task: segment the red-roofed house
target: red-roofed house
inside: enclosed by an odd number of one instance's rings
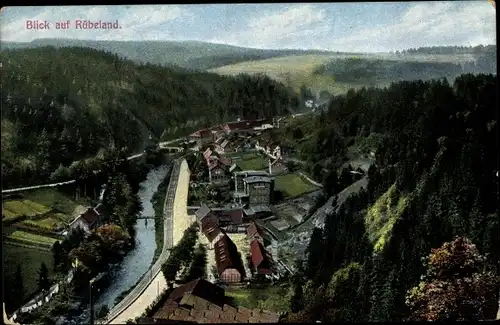
[[[221,239],[216,242],[214,246],[216,262],[217,267],[219,276],[221,281],[225,283],[237,283],[242,281],[245,276],[245,272],[241,258],[239,254],[236,246],[227,235],[223,235]]]
[[[89,233],[94,229],[101,225],[101,221],[100,214],[96,209],[88,207],[85,212],[81,214],[77,217],[70,223],[69,228],[71,230],[78,228],[80,228],[87,233]]]
[[[211,183],[219,184],[227,182],[229,178],[226,171],[227,167],[227,165],[223,163],[223,161],[222,160],[215,157],[215,159],[209,158],[211,159],[207,160],[209,172],[209,179]]]
[[[253,240],[250,245],[251,257],[252,264],[258,274],[269,275],[273,273],[272,266],[272,259],[268,252],[266,251],[261,242],[257,240]]]
[[[259,242],[263,243],[263,237],[262,237],[260,229],[257,226],[255,222],[251,222],[247,229],[247,234],[249,238],[253,241],[254,240],[261,241]]]
[[[260,309],[250,309],[239,306],[235,306],[230,298],[225,295],[224,289],[207,281],[202,279],[197,279],[174,289],[165,302],[153,316],[152,318],[140,319],[138,323],[154,323],[158,324],[206,323],[276,323],[279,321],[279,314]]]
[[[207,144],[212,142],[213,140],[212,132],[208,129],[201,129],[189,135],[189,140],[192,141],[196,141],[197,146],[201,147]]]

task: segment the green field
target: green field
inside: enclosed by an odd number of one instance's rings
[[[225,75],[236,75],[242,73],[255,74],[264,73],[270,77],[298,91],[302,85],[306,85],[314,91],[327,90],[333,93],[338,93],[347,90],[345,85],[335,83],[332,77],[313,75],[314,69],[323,64],[336,57],[335,55],[303,55],[301,56],[287,56],[255,61],[249,61],[221,67],[209,70],[209,71]]]
[[[41,189],[33,191],[29,191],[23,194],[26,198],[52,208],[60,211],[66,214],[71,215],[74,210],[79,203],[72,198],[54,189]],[[81,203],[86,204],[87,203],[84,199]]]
[[[37,291],[37,286],[38,272],[43,261],[45,263],[49,271],[49,276],[53,276],[53,260],[52,253],[48,251],[45,251],[34,248],[28,248],[16,246],[4,243],[2,248],[3,254],[4,278],[4,284],[8,287],[8,283],[14,279],[17,263],[21,266],[24,283],[25,293],[25,299]]]
[[[295,173],[290,173],[283,175],[279,175],[275,177],[275,184],[276,190],[283,192],[286,197],[292,197],[301,195],[312,191],[318,188],[306,180],[305,180],[299,175]]]
[[[46,216],[39,219],[26,220],[22,221],[22,223],[29,226],[36,227],[46,230],[53,231],[59,230],[63,228],[68,225],[71,221],[71,216],[61,213],[57,212],[55,213],[50,213]]]
[[[240,159],[233,161],[243,170],[259,170],[266,169],[268,165],[268,163],[267,159],[256,153],[248,153],[241,155]]]
[[[48,207],[30,200],[26,199],[19,199],[15,200],[5,200],[2,205],[2,221],[12,221],[20,218],[24,216],[31,217],[49,212],[51,209]]]
[[[28,245],[32,244],[37,245],[39,245],[51,247],[57,240],[57,239],[50,237],[39,235],[32,233],[18,230],[14,230],[11,234],[7,236],[7,239],[11,239],[20,242],[25,243]]]
[[[257,308],[277,312],[281,311],[284,312],[289,311],[289,301],[291,292],[287,286],[268,286],[264,288],[235,288],[237,287],[227,288],[225,291],[226,296],[231,297],[236,305],[248,308]]]

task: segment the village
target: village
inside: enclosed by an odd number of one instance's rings
[[[281,237],[278,233],[300,223],[314,207],[315,201],[311,193],[318,193],[321,185],[295,172],[289,170],[286,154],[278,141],[273,141],[272,131],[286,125],[288,119],[276,117],[271,119],[265,119],[230,122],[207,129],[198,130],[190,135],[185,142],[193,151],[194,158],[190,160],[191,175],[188,204],[188,215],[195,215],[201,232],[204,236],[200,240],[208,249],[208,277],[210,281],[227,286],[234,285],[277,281],[285,274],[290,272],[289,262],[282,262],[278,255],[277,244]],[[298,183],[300,189],[293,191]]]

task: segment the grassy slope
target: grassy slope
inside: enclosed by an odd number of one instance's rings
[[[326,54],[290,56],[280,57],[262,60],[242,62],[209,70],[209,71],[225,75],[233,75],[241,73],[247,73],[251,74],[264,73],[277,80],[298,90],[303,84],[310,88],[314,92],[326,90],[333,94],[343,93],[350,88],[355,88],[363,86],[358,84],[350,83],[343,83],[335,82],[333,77],[313,74],[314,69],[333,59],[343,59],[357,57],[375,59],[386,59],[407,61],[430,62],[454,62],[456,63],[474,59],[472,55],[431,55],[417,54],[401,56],[397,56],[393,54],[333,54]]]
[[[393,196],[394,192],[396,188],[394,183],[368,210],[365,219],[365,223],[369,234],[369,238],[373,244],[375,251],[381,251],[391,234],[392,228],[397,219],[399,218],[408,204],[409,198],[406,196],[397,195]]]

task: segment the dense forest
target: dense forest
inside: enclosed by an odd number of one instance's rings
[[[45,46],[64,47],[84,47],[109,52],[143,65],[147,63],[163,66],[180,68],[192,70],[205,70],[229,64],[253,60],[261,60],[281,56],[332,53],[327,51],[315,50],[281,49],[260,49],[235,46],[224,44],[195,41],[113,41],[45,38],[43,39],[36,39],[30,42],[0,42],[2,49],[17,49],[36,48]]]
[[[275,82],[264,76],[249,76],[223,77],[215,74],[183,72],[149,64],[139,65],[112,54],[87,48],[64,48],[42,47],[37,49],[7,50],[0,52],[0,61],[2,65],[2,176],[5,186],[38,184],[48,180],[51,174],[61,165],[66,167],[76,160],[94,156],[104,148],[126,148],[127,152],[135,153],[144,149],[149,134],[166,137],[183,136],[197,128],[240,117],[247,118],[267,117],[282,114],[297,106],[297,97],[282,85]]]
[[[308,148],[309,164],[319,163],[319,172],[328,191],[338,193],[341,188],[337,169],[345,159],[346,147],[375,134],[380,135],[375,150],[376,162],[369,168],[367,189],[351,195],[344,204],[327,218],[323,227],[314,230],[304,261],[297,261],[298,272],[294,276],[294,295],[290,302],[293,313],[288,316],[287,321],[353,321],[494,319],[498,308],[500,254],[498,210],[497,144],[496,75],[480,75],[463,74],[450,85],[446,79],[427,81],[409,81],[394,83],[384,89],[364,88],[334,97],[327,112],[320,113],[307,127],[296,125],[293,131],[310,137],[301,148]]]
[[[470,46],[439,46],[425,47],[405,49],[400,52],[399,51],[396,53],[407,54],[469,54],[492,53],[496,53],[497,49],[496,50],[496,45],[479,45],[474,47]]]
[[[497,68],[496,59],[496,48],[492,52],[489,47],[478,49],[471,47],[470,52],[465,52],[462,54],[473,54],[473,59],[465,58],[459,62],[455,62],[451,59],[447,62],[434,62],[427,60],[417,61],[413,60],[387,59],[352,58],[331,60],[317,68],[314,72],[315,74],[333,76],[337,82],[361,83],[367,85],[388,84],[391,82],[414,80],[427,80],[447,77],[450,81],[460,75],[466,73],[495,73]],[[433,51],[429,50],[428,53],[423,48],[421,51],[411,52],[410,51],[406,54],[452,54],[456,52],[447,53],[444,49],[442,53],[437,50]]]

